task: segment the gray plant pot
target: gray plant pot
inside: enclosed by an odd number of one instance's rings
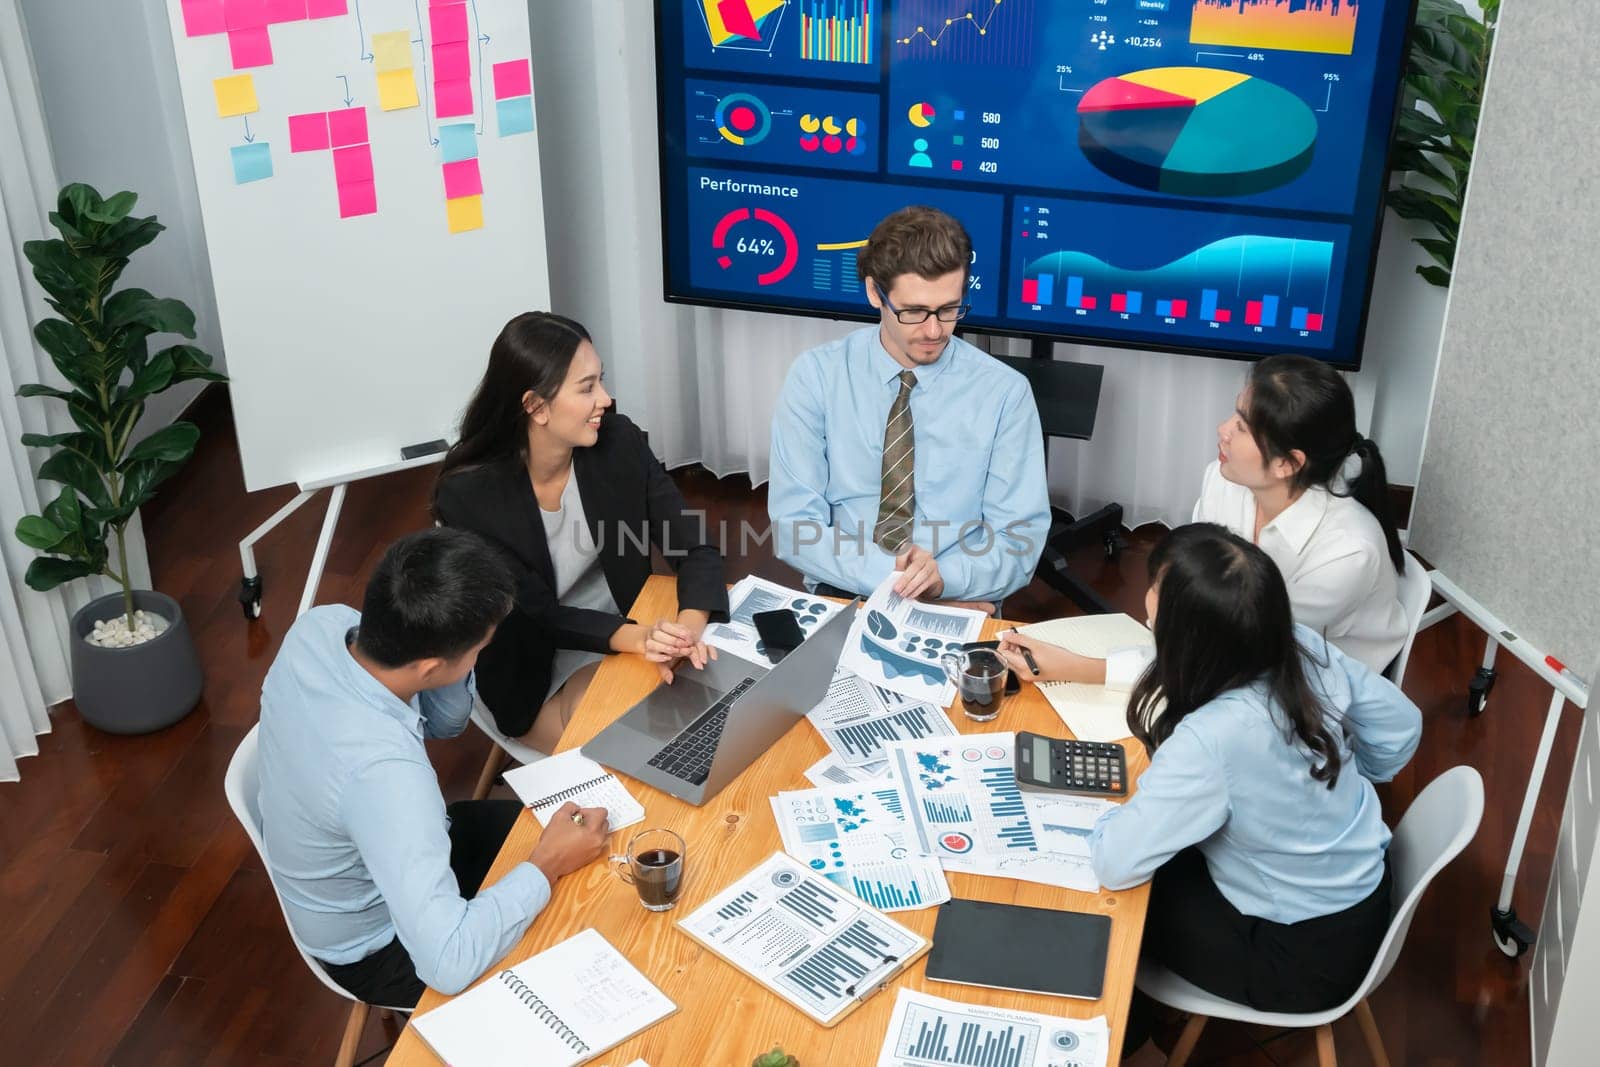
[[[97,621],[112,619],[124,613],[121,593],[100,597],[77,611],[71,619],[73,698],[84,720],[98,729],[113,734],[144,734],[162,729],[184,718],[198,703],[202,686],[202,672],[190,632],[177,601],[159,592],[137,590],[133,594],[135,608],[161,615],[170,626],[150,642],[125,648],[100,648],[85,640]]]

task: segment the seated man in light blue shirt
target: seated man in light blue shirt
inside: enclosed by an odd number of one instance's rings
[[[410,535],[390,546],[368,584],[362,614],[340,604],[313,608],[292,625],[263,685],[260,730],[260,807],[266,860],[295,936],[344,988],[367,1004],[413,1007],[426,984],[448,994],[461,991],[511,948],[550,898],[552,883],[603,854],[607,812],[565,805],[527,858],[491,887],[478,890],[522,806],[515,801],[467,801],[445,806],[423,739],[458,736],[468,722],[473,696],[469,679],[476,657],[512,607],[514,579],[492,548],[474,534],[442,527]]]
[[[858,270],[880,322],[802,354],[787,376],[774,416],[768,504],[777,556],[803,573],[808,587],[830,595],[870,594],[892,571],[903,571],[895,591],[903,597],[993,604],[1030,582],[1050,525],[1040,420],[1030,387],[1019,373],[954,336],[955,323],[964,315],[971,241],[958,220],[930,207],[907,207],[880,221],[858,257]]]

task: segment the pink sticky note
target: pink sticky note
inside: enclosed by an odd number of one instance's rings
[[[432,56],[434,67],[433,77],[437,81],[471,78],[470,48],[467,42],[461,41],[447,44],[435,44],[432,49]]]
[[[429,12],[431,31],[431,43],[435,45],[441,44],[467,41],[469,37],[466,3],[455,3],[446,6],[432,7]]]
[[[496,99],[502,99],[532,95],[530,60],[523,59],[493,64],[494,91]]]
[[[370,183],[375,179],[370,144],[363,144],[334,149],[333,153],[336,183],[340,187],[351,184]]]
[[[307,0],[267,0],[267,20],[269,24],[278,24],[305,20],[307,16]]]
[[[235,69],[272,65],[273,55],[269,33],[264,25],[255,29],[229,30],[228,35],[232,64]]]
[[[346,15],[348,11],[348,0],[308,0],[307,9],[307,17],[314,19]]]
[[[266,0],[223,0],[226,28],[230,31],[262,29],[268,24]]]
[[[186,32],[189,37],[222,33],[227,29],[222,0],[183,0],[182,7]]]
[[[435,117],[442,118],[473,114],[472,86],[470,79],[455,79],[448,81],[440,81],[434,83]]]
[[[340,218],[377,213],[377,206],[374,183],[369,181],[338,186]]]
[[[369,141],[366,112],[364,106],[328,112],[331,145],[336,148],[349,145],[365,143]]]
[[[328,118],[325,112],[291,115],[288,120],[291,153],[325,150],[330,147]]]
[[[450,200],[462,197],[482,194],[483,188],[478,160],[474,158],[443,164],[443,173],[446,199]]]

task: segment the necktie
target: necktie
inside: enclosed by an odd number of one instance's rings
[[[915,498],[914,479],[914,426],[909,400],[917,381],[913,371],[905,370],[899,373],[900,390],[890,409],[884,435],[879,513],[874,530],[874,541],[888,551],[897,553],[909,541],[913,523]]]

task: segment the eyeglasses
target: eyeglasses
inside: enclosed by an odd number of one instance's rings
[[[901,324],[914,325],[925,323],[930,317],[935,317],[938,321],[947,323],[957,321],[965,317],[970,310],[971,304],[950,305],[936,309],[918,308],[899,309],[895,307],[885,294],[881,294],[884,303]]]

